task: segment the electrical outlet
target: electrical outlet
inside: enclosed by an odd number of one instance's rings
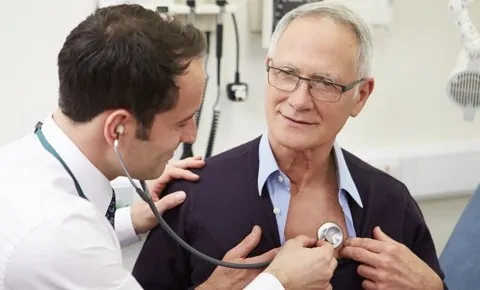
[[[230,100],[237,102],[245,102],[248,97],[248,85],[244,83],[239,82],[237,83],[231,83],[227,85],[227,95]]]

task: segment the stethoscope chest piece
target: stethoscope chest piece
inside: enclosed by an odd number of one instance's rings
[[[319,228],[318,233],[318,239],[320,240],[324,240],[330,243],[333,247],[333,248],[337,248],[342,244],[343,240],[343,233],[341,229],[338,225],[334,223],[329,222],[324,224]]]

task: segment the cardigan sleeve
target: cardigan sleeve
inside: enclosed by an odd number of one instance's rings
[[[433,239],[420,208],[405,186],[404,189],[407,193],[407,200],[405,209],[404,231],[405,242],[407,247],[418,257],[421,259],[436,272],[443,281],[445,277],[444,273],[441,269]],[[447,286],[443,287],[447,290]]]
[[[190,283],[191,279],[189,271],[189,260],[182,248],[166,232],[160,225],[150,231],[140,252],[133,269],[133,274],[141,286],[146,290],[162,289],[179,290],[187,289],[192,286]],[[164,213],[163,217],[167,224],[184,240],[186,239],[186,228],[188,223],[189,191],[185,188],[178,188],[178,184],[186,185],[186,183],[175,183],[171,186],[165,192],[170,193],[180,190],[184,190],[187,194],[187,198],[183,204]]]

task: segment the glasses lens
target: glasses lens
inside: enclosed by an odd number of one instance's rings
[[[330,102],[334,102],[338,101],[341,95],[341,88],[330,82],[326,81],[322,81],[318,80],[320,81],[311,81],[311,90],[310,90],[313,97],[319,100]]]
[[[298,82],[298,78],[296,75],[274,68],[270,68],[269,70],[268,77],[269,84],[281,90],[288,91],[293,91],[296,87]]]
[[[336,102],[340,99],[341,95],[341,88],[330,82],[326,81],[318,80],[310,80],[310,87],[311,85],[310,91],[313,98],[323,101],[330,102]],[[297,87],[300,78],[296,75],[277,68],[270,67],[268,74],[268,80],[269,84],[278,89],[289,92],[294,91]]]

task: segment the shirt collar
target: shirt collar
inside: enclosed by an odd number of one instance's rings
[[[270,175],[280,170],[279,168],[270,146],[268,139],[268,135],[266,133],[262,135],[259,146],[259,169],[257,183],[258,181],[258,189],[260,196],[262,193],[262,189]],[[339,182],[339,187],[351,196],[359,206],[363,208],[363,204],[360,195],[351,175],[345,160],[343,152],[340,146],[335,141],[334,148],[334,154],[337,167],[337,174]]]
[[[100,212],[106,212],[111,201],[112,195],[112,188],[109,181],[87,158],[66,134],[58,126],[53,119],[52,114],[50,114],[44,121],[42,127],[42,131],[48,141],[69,168],[77,180],[84,194],[95,206]],[[77,194],[76,189],[74,194]]]

